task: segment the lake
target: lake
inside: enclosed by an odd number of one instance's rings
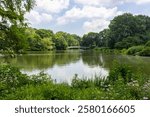
[[[18,56],[15,58],[11,59],[7,59],[7,61],[11,64],[20,68],[23,73],[27,73],[29,75],[37,74],[41,72],[42,71],[47,74],[51,75],[52,79],[54,79],[58,82],[66,82],[70,83],[75,74],[78,74],[78,77],[83,78],[94,78],[95,74],[97,76],[107,77],[112,66],[113,61],[115,60],[121,63],[125,63],[130,65],[131,67],[132,65],[133,70],[137,71],[139,70],[143,73],[147,75],[150,75],[150,58],[148,57],[131,56],[123,55],[110,54],[102,53],[98,51],[86,50],[68,50],[66,51],[61,51],[41,52],[31,52],[28,54]],[[0,61],[3,62],[6,60],[4,58],[0,57]]]

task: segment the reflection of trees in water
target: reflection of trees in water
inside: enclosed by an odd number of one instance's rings
[[[140,70],[145,73],[150,75],[150,58],[133,56],[119,55],[114,55],[103,53],[96,51],[80,51],[74,50],[72,51],[67,51],[55,52],[41,53],[41,55],[38,51],[38,54],[34,54],[19,56],[16,58],[11,59],[7,59],[7,61],[15,66],[17,66],[25,69],[26,70],[32,70],[36,69],[43,70],[48,68],[52,68],[54,65],[63,66],[67,64],[73,63],[78,61],[78,60],[82,59],[83,63],[86,64],[91,67],[100,66],[108,69],[112,68],[113,62],[115,60],[121,63],[125,63],[128,64],[133,67],[133,70],[136,71]],[[0,58],[0,62],[4,61],[4,59],[2,58]]]
[[[11,59],[9,59],[9,63],[10,63],[15,66],[17,66],[26,70],[30,70],[37,69],[41,70],[49,68],[51,68],[55,65],[61,66],[64,65],[75,62],[80,59],[80,54],[72,53],[54,53],[52,54],[38,54],[40,55],[36,54],[19,56],[15,58]]]
[[[86,52],[82,53],[82,59],[84,63],[84,64],[88,64],[90,66],[100,66],[105,68],[110,69],[112,68],[113,64],[114,61],[118,61],[120,63],[124,63],[130,65],[133,69],[135,71],[140,71],[145,73],[149,75],[150,75],[150,66],[149,68],[150,64],[150,58],[143,57],[137,56],[133,56],[119,55],[107,54],[95,51],[88,51],[90,52]]]
[[[113,56],[110,56],[103,53],[101,53],[97,51],[86,51],[82,53],[82,59],[84,63],[85,64],[86,64],[90,66],[99,66],[107,68],[109,68],[111,64],[110,64],[113,59]]]
[[[103,66],[104,61],[103,63],[100,58],[101,58],[100,54],[95,52],[89,51],[84,51],[82,54],[82,59],[84,64],[86,64],[90,66]]]

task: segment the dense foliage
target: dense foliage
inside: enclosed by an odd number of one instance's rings
[[[37,100],[35,99],[50,100],[56,100],[56,99],[60,100],[64,99],[68,100],[77,99],[87,99],[91,100],[96,99],[144,99],[150,99],[150,78],[143,75],[142,76],[140,72],[133,72],[129,66],[125,65],[119,65],[118,63],[114,63],[114,67],[111,70],[107,79],[101,77],[95,76],[95,79],[91,79],[87,80],[81,79],[76,75],[74,77],[72,81],[71,85],[64,83],[57,84],[51,80],[51,77],[45,74],[41,73],[39,75],[27,76],[26,74],[22,74],[17,68],[7,65],[1,65],[0,68],[0,99],[28,99],[28,100],[32,99]]]
[[[54,34],[52,30],[41,29],[37,29],[25,27],[22,27],[22,25],[18,24],[12,22],[12,25],[8,28],[4,29],[3,27],[0,31],[1,36],[0,37],[0,49],[1,51],[6,50],[10,53],[14,53],[12,52],[14,51],[18,53],[21,53],[28,50],[29,51],[36,51],[55,50],[53,49],[60,50],[64,50],[68,48],[66,47],[73,46],[82,46],[92,48],[90,49],[97,48],[102,48],[117,49],[121,50],[126,49],[128,50],[124,53],[135,55],[149,56],[149,52],[150,30],[150,17],[142,15],[137,15],[133,16],[132,14],[126,13],[125,14],[118,16],[117,16],[110,22],[109,27],[108,29],[104,29],[104,30],[98,33],[90,32],[88,34],[84,34],[82,38],[77,35],[64,32],[58,32]],[[6,20],[4,15],[4,19],[2,21]],[[18,18],[14,21],[17,22]],[[2,22],[0,24],[4,26]],[[33,4],[33,1],[30,2]],[[143,48],[141,47],[139,46],[143,46]]]
[[[146,56],[150,56],[150,47],[149,43],[150,41],[148,41],[145,45],[141,46],[134,46],[129,48],[126,52],[127,54],[131,55],[135,55]]]
[[[19,28],[15,26],[11,26],[10,29],[11,33],[6,33],[7,35],[7,42],[4,37],[0,37],[0,49],[3,50],[16,50],[16,52],[23,52],[28,50],[29,51],[44,51],[57,49],[58,50],[63,50],[67,49],[68,46],[79,46],[80,44],[81,39],[78,35],[66,33],[64,32],[58,32],[55,34],[50,30],[42,29],[24,28]],[[13,42],[12,40],[13,38]]]
[[[13,52],[14,51],[16,52],[24,50],[26,46],[25,38],[26,38],[24,34],[24,29],[26,25],[25,21],[24,23],[25,18],[24,17],[25,13],[30,11],[34,6],[35,5],[35,1],[33,0],[1,0],[0,3],[0,45],[1,45],[0,49],[8,51],[8,52],[11,51]]]
[[[115,17],[109,24],[109,28],[102,31],[98,33],[90,32],[86,34],[81,38],[77,35],[59,31],[61,32],[54,33],[50,30],[29,28],[25,22],[24,14],[29,11],[33,8],[35,4],[35,0],[1,0],[0,3],[0,52],[5,53],[11,54],[16,53],[22,53],[26,51],[47,51],[56,49],[57,50],[64,50],[71,46],[82,46],[92,48],[102,48],[105,52],[108,51],[113,52],[107,49],[116,49],[123,50],[125,54],[133,55],[150,56],[150,17],[142,15],[137,15],[133,16],[132,14],[128,13]],[[108,78],[103,78],[96,75],[94,80],[88,80],[80,79],[76,74],[72,81],[71,85],[64,83],[56,84],[51,78],[51,77],[43,73],[41,73],[38,75],[29,76],[21,73],[19,69],[5,64],[0,65],[0,99],[44,99],[48,100],[61,99],[102,99],[150,99],[150,80],[149,76],[145,76],[138,72],[132,71],[129,66],[125,65],[120,65],[117,63],[115,63],[113,68],[111,69]],[[67,59],[71,59],[68,56]]]
[[[27,43],[29,44],[28,49],[28,50],[33,51],[41,51],[57,49],[58,50],[63,50],[67,49],[68,46],[78,46],[79,44],[79,40],[81,40],[81,38],[80,37],[76,35],[72,35],[68,33],[62,32],[58,32],[55,34],[54,35],[53,31],[44,29],[39,29],[27,28],[25,34],[26,32],[27,38]]]
[[[0,1],[0,51],[11,54],[14,53],[22,53],[28,50],[33,51],[40,51],[51,50],[55,49],[62,50],[66,49],[69,46],[78,46],[81,40],[82,39],[78,36],[74,34],[70,34],[63,32],[58,32],[55,34],[50,30],[41,29],[37,30],[39,29],[28,28],[26,22],[25,24],[25,19],[24,17],[25,13],[30,11],[34,6],[35,4],[35,0],[10,0],[4,0]]]
[[[99,33],[93,33],[91,32],[83,36],[82,46],[97,47],[107,47],[111,49],[127,49],[133,46],[145,45],[147,42],[147,45],[149,45],[148,41],[150,41],[150,17],[142,15],[133,16],[132,14],[126,13],[124,14],[116,17],[110,22],[109,27],[109,28],[104,30]],[[147,52],[148,49],[146,48],[143,53]],[[141,55],[143,55],[142,53]]]

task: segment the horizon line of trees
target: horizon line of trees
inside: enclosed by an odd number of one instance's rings
[[[135,16],[129,13],[125,13],[125,14],[117,16],[110,22],[109,27],[108,29],[104,29],[104,30],[98,33],[90,32],[89,33],[84,35],[82,39],[81,45],[92,47],[107,47],[111,49],[127,49],[130,47],[139,45],[143,45],[150,41],[150,18],[149,16],[141,15],[135,15]]]
[[[125,49],[129,49],[130,47],[142,45],[144,48],[149,55],[150,53],[150,47],[148,46],[150,42],[150,18],[149,16],[141,15],[134,15],[130,13],[126,13],[122,15],[116,16],[110,23],[108,27],[108,29],[104,29],[104,30],[98,33],[92,32],[87,33],[89,34],[85,34],[81,37],[75,34],[71,34],[64,32],[61,31],[54,34],[52,30],[41,29],[37,29],[26,26],[28,25],[23,21],[25,21],[24,16],[25,13],[31,11],[35,4],[35,0],[23,0],[25,1],[18,0],[10,1],[6,0],[2,0],[0,6],[0,18],[1,16],[0,25],[0,51],[12,51],[15,53],[22,53],[25,51],[36,51],[55,50],[53,49],[59,50],[63,50],[67,49],[68,46],[83,46],[91,48],[96,48],[96,47],[100,48],[121,49],[119,50]],[[23,7],[18,7],[21,5]],[[99,22],[102,23],[104,22]]]

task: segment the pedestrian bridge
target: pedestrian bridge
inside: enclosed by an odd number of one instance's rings
[[[81,46],[69,46],[68,49],[89,49],[89,47]]]

